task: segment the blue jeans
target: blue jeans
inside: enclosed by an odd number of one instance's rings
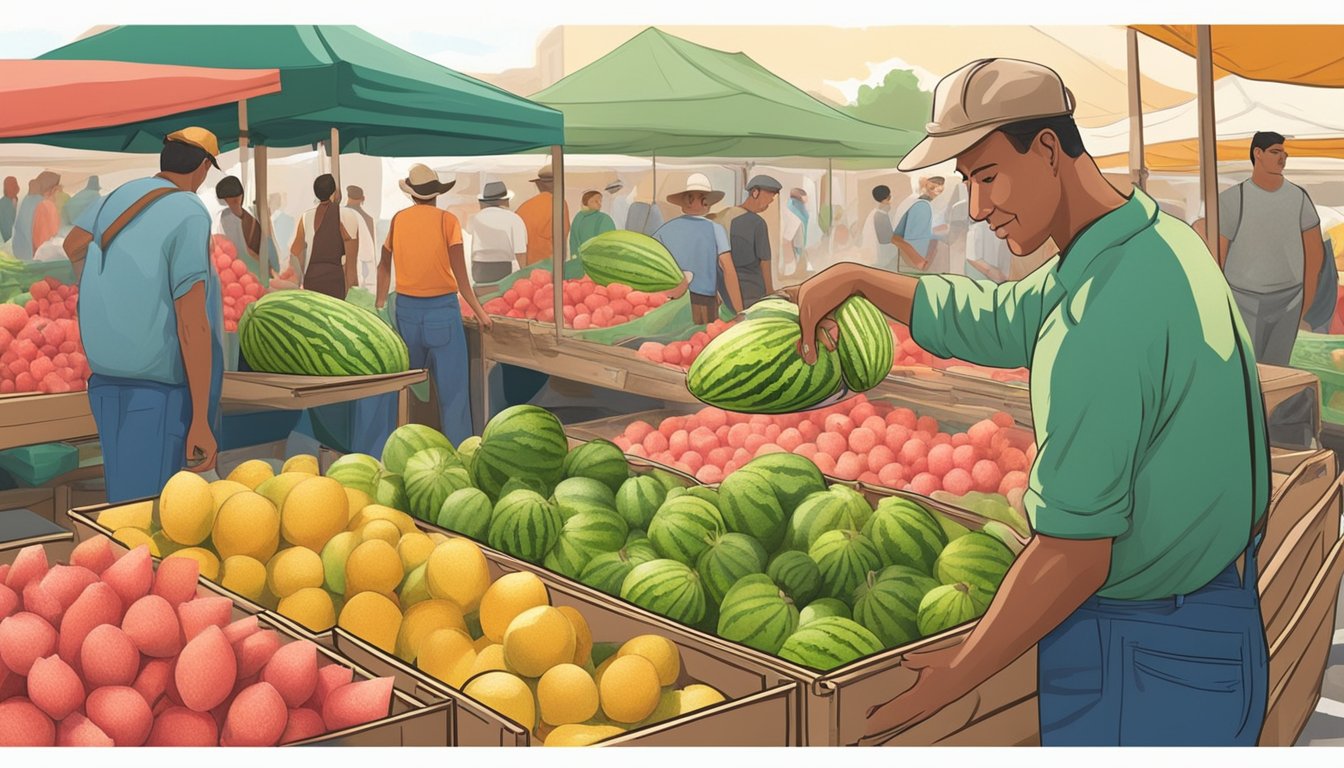
[[[455,446],[473,434],[470,409],[468,355],[459,302],[457,294],[426,298],[415,297],[398,294],[396,309],[396,326],[408,348],[411,368],[427,368],[435,386],[439,404],[442,431]]]
[[[1245,578],[1238,577],[1235,561],[1207,585],[1189,595],[1161,600],[1129,601],[1093,597],[1039,643],[1038,654],[1040,727],[1042,746],[1256,746],[1267,708],[1267,646],[1259,605],[1254,547],[1246,550]]]

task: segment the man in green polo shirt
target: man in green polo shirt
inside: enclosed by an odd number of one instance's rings
[[[798,287],[803,358],[814,361],[818,324],[848,296],[859,293],[908,326],[915,341],[936,355],[997,367],[1031,367],[1032,410],[1039,448],[1025,502],[1035,533],[967,641],[953,648],[907,656],[903,664],[920,672],[914,687],[870,712],[865,743],[876,743],[958,699],[1038,644],[1041,741],[1046,745],[1255,745],[1267,702],[1267,651],[1255,583],[1255,550],[1271,487],[1264,416],[1252,348],[1227,284],[1198,236],[1136,189],[1128,199],[1109,184],[1086,152],[1072,118],[1074,101],[1056,73],[1040,65],[1000,59],[976,61],[944,79],[936,89],[930,135],[901,163],[903,172],[954,159],[968,188],[971,218],[986,222],[1018,257],[1033,253],[1052,237],[1061,254],[1021,281],[993,285],[946,274],[914,278],[851,264],[838,265]]]

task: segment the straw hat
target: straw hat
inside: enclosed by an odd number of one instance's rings
[[[455,187],[455,178],[445,182],[440,181],[438,175],[426,165],[417,163],[411,166],[407,178],[398,182],[401,190],[416,200],[431,200]]]
[[[689,193],[705,193],[707,204],[711,206],[721,201],[725,196],[725,191],[714,191],[707,177],[703,174],[693,173],[689,177],[683,190],[666,196],[667,201],[674,205],[680,206],[684,197]]]
[[[531,179],[532,182],[554,182],[554,175],[552,166],[548,164],[540,169],[536,178]]]

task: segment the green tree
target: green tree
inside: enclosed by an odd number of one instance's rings
[[[931,115],[932,94],[920,89],[916,75],[912,71],[896,69],[888,72],[882,83],[876,86],[861,85],[856,103],[844,107],[850,114],[860,119],[876,124],[922,132]]]

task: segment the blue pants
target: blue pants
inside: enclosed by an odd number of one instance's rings
[[[1189,595],[1161,600],[1127,601],[1093,597],[1039,643],[1038,662],[1041,741],[1044,746],[1256,746],[1267,708],[1267,646],[1258,600],[1254,546],[1246,551],[1245,579],[1238,576],[1235,561],[1206,586]]]
[[[468,357],[458,295],[427,298],[397,295],[396,325],[408,348],[411,368],[427,368],[435,386],[439,404],[442,431],[455,446],[473,434],[470,410]]]

